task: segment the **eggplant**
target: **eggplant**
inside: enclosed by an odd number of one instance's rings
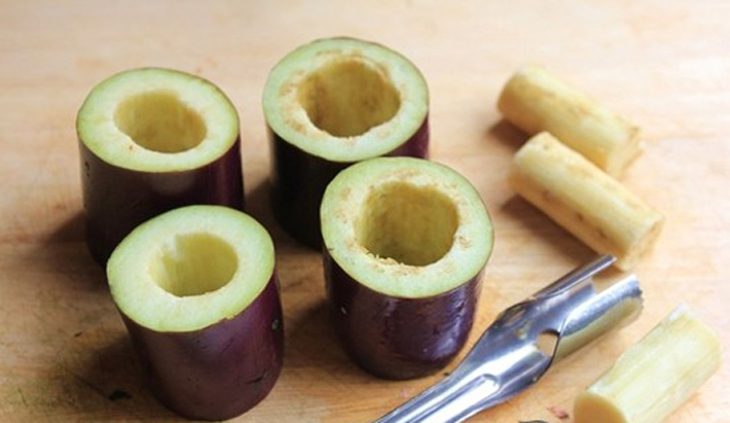
[[[118,73],[98,84],[90,93],[79,111],[77,120],[87,244],[94,259],[103,265],[115,247],[136,226],[152,217],[172,209],[193,204],[209,204],[225,206],[243,210],[244,203],[238,115],[230,100],[213,84],[196,76],[174,70],[155,68],[141,68]]]
[[[161,214],[137,227],[115,249],[107,264],[107,274],[110,291],[141,362],[151,390],[164,405],[183,416],[193,419],[217,420],[235,417],[256,405],[271,391],[281,371],[283,358],[283,322],[272,240],[264,227],[243,212],[220,206],[199,205],[184,207]]]
[[[334,326],[347,353],[361,367],[375,376],[390,379],[410,379],[434,373],[450,362],[464,346],[472,326],[481,290],[481,276],[493,249],[493,231],[490,217],[477,191],[465,178],[446,166],[421,159],[399,157],[371,159],[354,165],[340,172],[327,187],[321,205],[324,269],[327,294]]]
[[[319,208],[326,186],[342,170],[354,163],[379,156],[407,156],[421,158],[428,157],[429,138],[428,115],[428,89],[424,78],[415,65],[402,55],[382,45],[352,38],[339,37],[317,40],[302,46],[286,55],[270,72],[263,94],[263,108],[270,140],[271,162],[272,209],[279,224],[295,239],[313,248],[321,248]]]

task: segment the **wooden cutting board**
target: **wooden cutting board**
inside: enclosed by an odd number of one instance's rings
[[[478,318],[469,346],[499,311],[593,256],[592,252],[511,192],[504,180],[510,157],[527,137],[502,120],[494,105],[501,85],[516,68],[525,63],[542,63],[642,125],[647,149],[623,180],[628,187],[667,215],[667,224],[656,248],[638,267],[647,303],[639,321],[563,361],[535,387],[506,404],[475,417],[472,421],[509,422],[538,419],[558,423],[548,406],[572,411],[572,398],[681,301],[688,304],[721,333],[727,351],[730,338],[730,58],[730,2],[509,1],[443,2],[439,1],[372,1],[356,4],[319,1],[262,2],[78,2],[0,1],[0,182],[0,421],[125,420],[173,420],[178,417],[159,405],[140,382],[139,367],[107,291],[102,270],[93,264],[85,248],[74,120],[77,109],[92,86],[118,70],[141,66],[166,66],[196,73],[215,82],[229,95],[240,112],[247,201],[250,213],[263,222],[275,238],[285,311],[286,357],[284,372],[269,398],[239,420],[269,422],[362,422],[372,420],[439,379],[442,375],[406,382],[379,381],[353,366],[336,343],[325,312],[322,270],[318,254],[296,245],[270,217],[268,176],[269,158],[260,98],[268,70],[291,49],[316,37],[348,35],[379,41],[404,53],[423,70],[431,90],[432,158],[458,170],[472,181],[490,209],[496,228],[496,248],[486,271]],[[726,364],[669,422],[730,422],[730,366]]]

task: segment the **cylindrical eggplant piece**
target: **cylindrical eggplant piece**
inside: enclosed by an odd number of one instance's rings
[[[493,232],[490,218],[478,193],[466,179],[448,167],[422,159],[399,157],[371,159],[354,165],[340,172],[328,186],[321,204],[322,234],[324,245],[325,278],[333,322],[345,349],[357,364],[374,375],[390,379],[409,379],[433,373],[447,364],[464,346],[471,328],[481,287],[480,277],[492,250]]]
[[[216,420],[234,417],[250,409],[262,400],[274,386],[282,367],[283,351],[283,324],[274,259],[274,247],[270,236],[260,224],[243,212],[220,206],[201,205],[184,207],[161,214],[137,227],[118,245],[107,263],[107,274],[111,293],[138,354],[153,392],[167,407],[188,418]]]
[[[272,158],[272,207],[279,224],[297,240],[315,248],[321,247],[319,208],[325,188],[338,172],[356,162],[380,156],[408,156],[422,158],[428,157],[428,87],[419,70],[405,57],[382,45],[355,39],[342,37],[317,40],[300,47],[287,55],[272,69],[264,89],[263,108],[270,135]]]
[[[196,76],[168,69],[145,68],[121,72],[100,83],[91,91],[78,113],[77,128],[80,149],[82,184],[87,226],[87,243],[94,259],[103,265],[116,246],[132,229],[149,218],[178,207],[194,204],[211,204],[243,209],[243,184],[241,164],[238,115],[229,99],[213,84]]]

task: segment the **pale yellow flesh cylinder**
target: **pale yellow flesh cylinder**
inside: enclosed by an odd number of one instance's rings
[[[631,270],[641,255],[652,246],[660,231],[664,220],[662,215],[628,190],[620,183],[597,167],[580,154],[566,146],[550,134],[543,132],[531,138],[515,155],[510,174],[510,183],[515,191],[545,213],[556,222],[597,252],[612,254],[618,258],[616,266],[623,270]]]
[[[574,88],[539,66],[528,66],[517,71],[505,85],[498,100],[498,107],[506,119],[530,135],[543,131],[549,132],[611,175],[617,177],[621,175],[628,166],[641,153],[640,128],[603,106],[582,92]]]
[[[614,366],[585,391],[581,392],[576,398],[574,411],[575,423],[659,423],[685,402],[720,366],[722,353],[720,342],[716,334],[685,307],[681,306],[667,317],[639,342],[626,351],[617,361]]]

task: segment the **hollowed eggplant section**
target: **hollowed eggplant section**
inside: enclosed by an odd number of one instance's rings
[[[201,295],[220,289],[230,281],[238,268],[238,258],[231,245],[219,237],[204,233],[194,233],[176,236],[173,242],[162,247],[158,256],[151,262],[150,273],[153,281],[166,291],[178,297]]]
[[[451,248],[459,222],[457,208],[451,199],[436,189],[429,187],[423,187],[401,182],[394,182],[377,187],[372,190],[365,202],[356,225],[356,235],[359,243],[371,253],[381,258],[391,259],[406,265],[423,266],[436,262],[446,254]]]
[[[387,76],[360,60],[350,58],[332,62],[325,65],[309,74],[298,88],[299,101],[312,123],[320,129],[336,137],[351,137],[363,134],[372,128],[391,120],[399,110],[401,103],[399,93]]]
[[[184,151],[194,148],[202,142],[206,135],[206,125],[200,114],[183,103],[173,91],[159,90],[138,94],[127,99],[120,103],[115,113],[115,123],[118,128],[132,139],[138,145],[149,150],[166,153],[175,153]]]

